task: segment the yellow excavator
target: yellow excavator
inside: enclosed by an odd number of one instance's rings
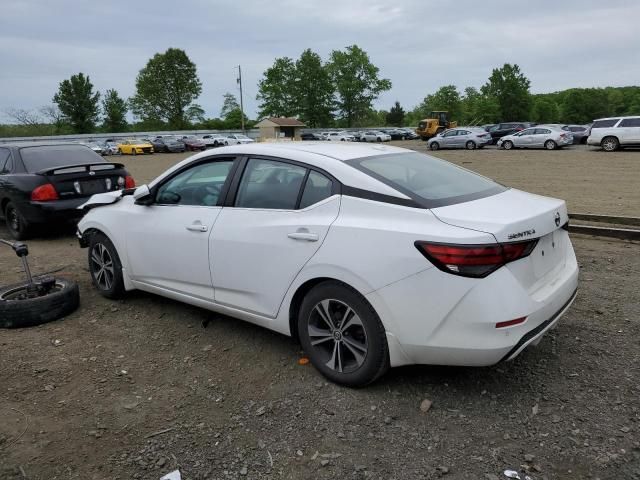
[[[420,121],[415,131],[421,138],[421,139],[425,141],[435,136],[446,129],[457,127],[457,122],[448,120],[448,111],[432,111],[429,117]]]

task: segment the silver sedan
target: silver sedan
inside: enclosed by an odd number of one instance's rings
[[[471,150],[483,147],[491,142],[491,135],[482,128],[474,127],[461,127],[447,130],[430,139],[427,145],[430,150],[436,150],[446,148],[465,148]]]
[[[544,148],[548,150],[553,150],[573,143],[573,136],[571,132],[554,127],[538,127],[529,128],[513,134],[505,136],[499,139],[497,144],[499,148],[503,148],[507,150],[514,148]]]

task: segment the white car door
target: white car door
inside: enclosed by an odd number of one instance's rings
[[[629,144],[640,144],[640,117],[633,117],[631,118],[622,119],[617,128],[615,129],[621,132],[617,135],[619,140],[622,145]]]
[[[235,159],[231,156],[202,161],[176,173],[154,189],[154,199],[150,205],[133,205],[126,236],[128,261],[132,280],[141,284],[185,294],[210,301],[214,298],[209,261],[209,236],[222,208],[219,204]]]
[[[297,164],[272,159],[250,158],[247,162],[237,189],[233,206],[225,206],[217,219],[210,241],[210,250],[212,257],[212,273],[216,303],[271,317],[276,316],[286,292],[301,269],[320,247],[332,222],[337,218],[341,198],[335,193],[337,185],[325,175]]]

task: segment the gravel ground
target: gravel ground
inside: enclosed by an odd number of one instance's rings
[[[0,479],[156,479],[178,467],[186,479],[250,478],[497,479],[505,469],[527,470],[533,479],[640,479],[640,340],[640,242],[613,241],[572,235],[581,268],[581,287],[575,303],[555,330],[512,362],[486,368],[405,367],[394,369],[372,386],[354,391],[328,383],[310,366],[297,363],[303,354],[295,341],[252,325],[141,292],[130,293],[124,301],[115,302],[99,297],[90,285],[85,253],[68,232],[63,231],[29,242],[31,266],[35,273],[55,269],[80,283],[82,307],[66,319],[31,329],[0,331]],[[609,155],[581,148],[563,152],[444,152],[439,155],[520,188],[567,198],[573,211],[638,214],[637,167],[633,170],[636,152]],[[139,182],[149,180],[183,155],[123,158]],[[20,266],[10,249],[0,250],[0,285],[20,279]],[[546,167],[552,168],[568,188],[551,182]],[[613,162],[631,169],[627,174],[605,167]],[[580,187],[573,184],[591,173],[591,179]],[[590,168],[577,168],[581,154]],[[613,190],[621,199],[608,198]]]

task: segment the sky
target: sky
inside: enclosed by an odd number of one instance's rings
[[[331,51],[355,44],[363,48],[380,71],[380,76],[391,80],[393,88],[380,96],[374,107],[388,110],[397,99],[407,111],[441,86],[454,83],[461,91],[468,86],[481,87],[494,69],[505,63],[517,63],[531,82],[532,93],[550,92],[568,88],[640,85],[640,2],[611,0],[579,0],[520,2],[509,1],[353,0],[234,0],[183,0],[179,3],[145,0],[2,0],[0,35],[0,121],[9,121],[1,112],[12,108],[33,109],[50,104],[60,82],[79,72],[87,74],[98,91],[115,88],[124,99],[134,94],[136,74],[154,54],[172,47],[184,49],[196,66],[204,89],[198,101],[209,117],[219,117],[224,92],[237,93],[237,66],[242,65],[245,112],[254,119],[258,112],[257,83],[276,57],[288,56],[297,59],[303,50],[310,47],[326,61]]]

